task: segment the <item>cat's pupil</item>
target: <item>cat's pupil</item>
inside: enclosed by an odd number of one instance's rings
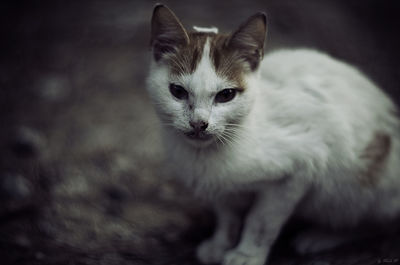
[[[170,84],[169,87],[169,89],[172,95],[178,99],[183,100],[188,98],[188,93],[182,86],[174,84]]]
[[[215,101],[218,103],[224,103],[230,101],[235,97],[236,93],[236,89],[225,89],[216,94]]]

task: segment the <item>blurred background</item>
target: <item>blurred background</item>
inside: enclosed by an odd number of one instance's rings
[[[144,0],[86,1],[41,0],[37,1],[1,1],[0,6],[0,213],[0,264],[198,264],[194,258],[194,247],[213,231],[213,216],[208,207],[191,198],[190,193],[165,176],[161,166],[162,158],[159,136],[159,125],[145,92],[145,82],[149,61],[149,24],[153,6],[157,2]],[[249,16],[258,11],[267,11],[269,28],[266,52],[283,47],[309,47],[319,49],[357,66],[399,104],[400,88],[400,3],[396,0],[313,0],[215,1],[211,0],[179,1],[163,1],[173,10],[188,29],[192,26],[217,26],[222,31],[231,31]],[[351,264],[367,265],[400,259],[400,235],[393,234],[321,254],[301,257],[296,255],[286,242],[278,243],[273,252],[270,264]]]

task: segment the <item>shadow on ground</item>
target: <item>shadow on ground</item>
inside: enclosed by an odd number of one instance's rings
[[[194,255],[194,247],[213,231],[213,216],[206,206],[191,198],[190,194],[165,176],[161,166],[162,158],[158,133],[159,125],[145,93],[145,79],[148,63],[149,20],[154,3],[147,1],[101,1],[12,1],[0,3],[1,50],[3,54],[0,69],[0,264],[197,264]],[[399,103],[400,66],[398,5],[396,1],[316,1],[213,1],[165,1],[182,19],[184,24],[205,26],[216,25],[222,30],[231,30],[248,16],[260,10],[267,10],[270,23],[267,50],[283,47],[311,47],[320,49],[356,65],[366,73]],[[295,255],[284,237],[274,249],[270,264],[361,265],[396,262],[400,257],[399,234],[371,239],[325,253],[303,257]]]

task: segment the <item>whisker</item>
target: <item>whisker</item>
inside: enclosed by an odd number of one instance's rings
[[[221,143],[223,146],[224,144],[218,135],[216,135],[217,142],[216,140],[217,148],[219,148]]]
[[[236,138],[233,138],[235,137],[225,135],[225,137],[230,144],[239,144],[239,143]]]
[[[220,137],[222,143],[224,144],[222,145],[227,145],[227,143],[229,143],[228,139],[222,134],[218,136]]]
[[[225,130],[222,135],[226,138],[230,140],[228,141],[238,144],[239,142],[239,136],[236,130],[231,130],[233,131],[227,130]]]
[[[228,123],[224,125],[227,127],[231,127],[242,128],[248,128],[245,126],[240,124]]]

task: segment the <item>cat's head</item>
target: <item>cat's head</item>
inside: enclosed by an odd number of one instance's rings
[[[263,49],[266,32],[266,16],[262,13],[258,13],[251,17],[231,34],[218,34],[213,30],[188,32],[170,9],[163,5],[157,5],[154,9],[151,25],[151,44],[153,56],[148,83],[149,94],[155,104],[158,113],[164,125],[173,130],[177,137],[197,147],[205,147],[219,141],[223,143],[232,138],[235,131],[251,110],[252,105],[255,95],[255,89],[252,83],[263,56]]]

